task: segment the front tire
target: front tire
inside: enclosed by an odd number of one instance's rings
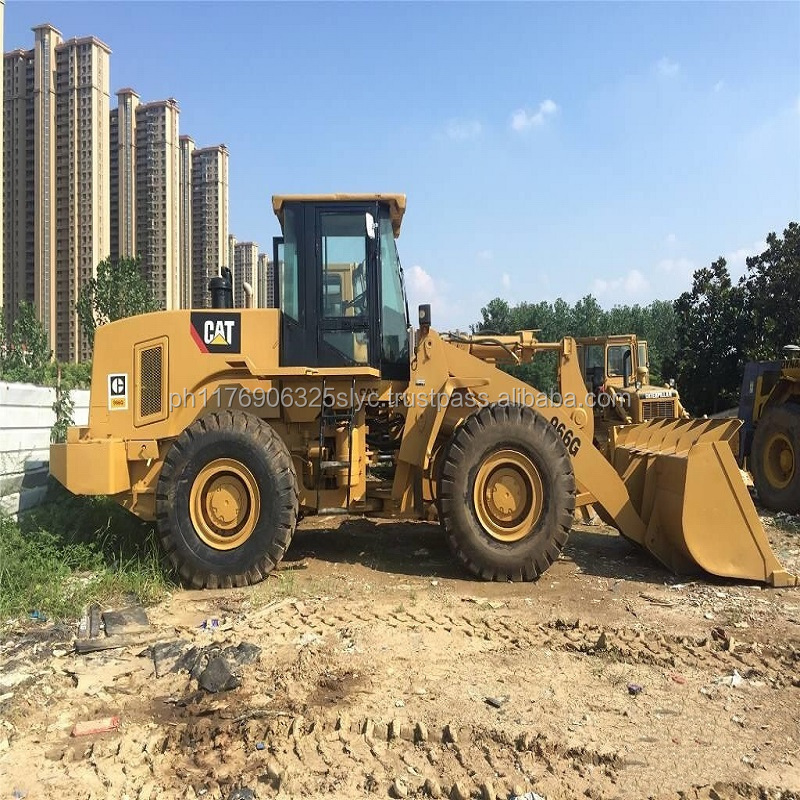
[[[792,513],[800,512],[800,408],[791,404],[768,409],[757,423],[751,450],[751,466],[754,484],[762,504],[771,510]]]
[[[439,478],[438,501],[442,523],[451,549],[462,564],[474,574],[488,580],[535,580],[558,558],[572,527],[575,503],[575,481],[570,457],[561,439],[543,417],[527,407],[491,405],[476,412],[456,431],[444,454]]]
[[[267,423],[254,416],[241,412],[221,412],[202,417],[185,429],[168,451],[159,478],[156,501],[156,517],[162,545],[172,564],[185,582],[196,588],[226,588],[257,583],[267,576],[282,559],[294,533],[298,512],[297,481],[291,457],[284,443]]]

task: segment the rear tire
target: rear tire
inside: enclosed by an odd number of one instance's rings
[[[462,564],[474,574],[488,580],[535,580],[558,558],[572,527],[575,503],[575,483],[571,460],[566,448],[552,426],[541,416],[528,407],[491,405],[476,412],[457,430],[443,455],[437,495],[441,519],[451,549]]]
[[[793,405],[783,405],[768,409],[757,423],[752,445],[750,458],[754,484],[762,504],[770,510],[794,513],[800,511],[800,407]]]
[[[185,583],[197,588],[226,588],[257,583],[267,576],[282,559],[294,533],[298,511],[297,481],[291,457],[284,443],[267,423],[254,416],[241,412],[218,412],[198,419],[181,434],[168,451],[159,478],[156,501],[156,516],[162,547]]]

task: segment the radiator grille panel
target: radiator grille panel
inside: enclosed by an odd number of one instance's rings
[[[140,417],[146,417],[162,413],[162,388],[163,376],[162,372],[163,356],[163,346],[159,346],[143,349],[140,353]]]
[[[659,418],[675,418],[674,407],[674,402],[670,400],[662,400],[660,401],[643,401],[642,405],[643,413],[643,420],[646,421]]]

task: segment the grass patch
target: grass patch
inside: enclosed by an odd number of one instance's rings
[[[0,517],[0,614],[3,618],[25,616],[35,609],[52,618],[74,618],[91,602],[107,604],[134,599],[144,603],[152,603],[161,597],[172,580],[164,563],[153,525],[140,520],[107,498],[75,497],[53,481],[46,503],[22,515],[18,523],[7,517]]]
[[[299,589],[295,570],[275,570],[267,576],[265,580],[255,586],[250,597],[250,601],[253,608],[258,608],[274,601],[296,596]]]

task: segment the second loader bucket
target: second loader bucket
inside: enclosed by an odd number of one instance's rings
[[[625,483],[632,501],[647,528],[642,545],[675,573],[695,573],[698,567],[719,576],[766,582],[776,587],[798,585],[798,578],[784,569],[773,552],[735,460],[730,442],[741,424],[737,419],[713,420],[664,420],[614,428],[610,442],[612,464]]]

